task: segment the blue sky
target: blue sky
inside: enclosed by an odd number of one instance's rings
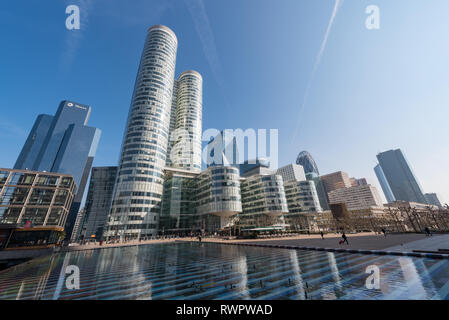
[[[135,0],[131,1],[115,0],[5,0],[0,3],[0,109],[0,167],[12,167],[37,115],[41,113],[53,114],[61,100],[68,99],[93,106],[90,125],[100,128],[103,133],[94,165],[116,165],[139,60],[148,26],[162,23],[173,29],[178,37],[177,74],[187,69],[195,69],[204,76],[203,129],[246,128],[279,129],[279,165],[292,163],[300,151],[307,150],[313,155],[322,173],[343,170],[356,177],[365,177],[381,191],[373,171],[377,152],[401,147],[410,162],[425,192],[437,192],[443,200],[449,202],[449,131],[447,127],[449,116],[449,44],[447,40],[449,32],[449,2],[445,0],[345,0],[336,14],[315,73],[311,76],[335,6],[335,0]],[[79,5],[81,10],[81,30],[70,31],[65,28],[65,7],[71,4]],[[365,7],[376,4],[380,10],[380,30],[368,30],[365,26]],[[301,111],[306,91],[308,97]]]

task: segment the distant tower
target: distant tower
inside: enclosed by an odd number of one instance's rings
[[[377,156],[381,170],[376,167],[375,171],[378,176],[381,185],[387,198],[390,197],[385,191],[384,185],[386,181],[396,201],[397,200],[421,203],[427,203],[421,188],[408,162],[400,149],[391,150],[380,153]],[[385,179],[380,175],[381,171]]]
[[[306,173],[315,173],[318,177],[319,175],[319,171],[317,166],[311,155],[306,151],[301,151],[303,152],[300,152],[296,160],[296,164],[303,166],[305,174]]]

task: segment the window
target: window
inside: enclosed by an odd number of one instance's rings
[[[36,185],[43,186],[55,186],[58,184],[59,178],[58,176],[43,175],[39,175],[37,179]]]
[[[43,189],[33,189],[32,193],[29,200],[28,204],[33,205],[50,205],[51,202],[53,197],[54,191],[55,190]]]
[[[27,196],[29,192],[29,188],[9,187],[7,187],[3,193],[0,203],[3,205],[17,205],[24,204],[26,200]]]
[[[9,173],[8,171],[0,171],[0,184],[5,184],[8,177]]]

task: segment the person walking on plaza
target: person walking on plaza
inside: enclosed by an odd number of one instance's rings
[[[386,231],[383,227],[381,230],[385,237],[386,237]]]
[[[198,235],[198,239],[201,244],[202,239],[201,235]]]
[[[343,242],[341,243],[345,243],[346,242],[348,246],[349,244],[346,234],[343,232],[342,236]]]
[[[324,234],[321,230],[320,234],[322,239],[324,240]]]

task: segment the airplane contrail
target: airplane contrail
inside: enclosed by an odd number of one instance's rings
[[[328,26],[315,61],[308,83],[305,92],[303,102],[298,112],[298,122],[295,128],[294,135],[292,136],[291,145],[293,145],[295,139],[301,122],[301,118],[300,117],[304,110],[309,94],[312,84],[314,78],[319,66],[326,47],[328,38],[338,12],[344,1],[345,0],[336,0],[331,17],[329,21]]]

